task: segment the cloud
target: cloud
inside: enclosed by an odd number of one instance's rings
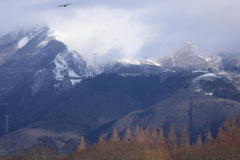
[[[4,32],[21,27],[26,28],[41,25],[47,25],[58,33],[61,40],[73,49],[78,51],[89,63],[92,63],[93,53],[98,53],[98,59],[102,61],[119,58],[137,58],[142,59],[145,57],[156,57],[169,52],[186,41],[190,41],[196,45],[204,52],[222,52],[240,51],[240,0],[215,0],[211,1],[203,0],[198,0],[194,1],[190,0],[171,0],[167,1],[159,0],[134,0],[130,1],[124,0],[120,1],[114,0],[90,0],[86,1],[80,0],[72,0],[70,6],[63,8],[57,8],[58,5],[67,3],[62,0],[34,0],[36,1],[25,0],[21,1],[13,0],[6,1],[0,0],[1,11],[0,16],[1,23],[0,32]]]
[[[53,29],[58,31],[60,35],[60,39],[65,42],[73,49],[75,49],[81,54],[89,61],[93,60],[92,59],[92,53],[96,53],[100,56],[104,56],[105,54],[109,54],[113,48],[121,48],[122,57],[126,57],[130,58],[134,56],[135,52],[149,39],[154,35],[152,35],[150,27],[139,22],[137,18],[142,14],[142,11],[137,11],[131,12],[124,10],[114,10],[103,8],[93,8],[91,9],[74,10],[74,14],[78,16],[73,19],[59,19],[54,21],[49,21],[48,23]]]

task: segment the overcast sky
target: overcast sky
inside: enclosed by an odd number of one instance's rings
[[[23,27],[25,28],[42,25],[47,25],[58,34],[60,39],[72,49],[78,51],[90,64],[93,60],[93,53],[97,53],[98,61],[120,58],[130,58],[145,59],[143,57],[154,58],[172,51],[184,43],[189,41],[199,47],[200,51],[205,52],[227,52],[240,51],[240,0],[0,0],[0,32],[5,32]],[[68,7],[57,7],[58,5],[70,3]]]

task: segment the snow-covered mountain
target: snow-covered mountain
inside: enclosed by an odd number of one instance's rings
[[[0,132],[0,155],[20,147],[26,148],[32,145],[47,145],[52,144],[61,152],[67,152],[75,149],[74,145],[78,144],[79,136],[86,136],[90,143],[97,139],[98,133],[102,132],[107,133],[113,127],[123,130],[129,126],[133,128],[136,124],[142,127],[153,126],[162,126],[166,128],[171,124],[175,124],[178,133],[184,123],[188,126],[192,137],[196,136],[195,133],[201,133],[213,126],[215,131],[225,117],[240,115],[240,58],[238,54],[223,54],[207,55],[200,53],[195,45],[188,43],[175,52],[158,59],[132,60],[119,60],[97,66],[90,67],[76,51],[70,49],[57,38],[56,34],[46,27],[40,27],[36,29],[9,33],[0,36],[0,131],[6,127],[5,115],[9,115],[10,129],[11,133],[4,136]]]
[[[80,54],[75,51],[70,49],[63,43],[57,40],[57,35],[47,27],[41,27],[31,30],[24,30],[17,32],[13,32],[0,36],[0,67],[1,73],[0,95],[8,92],[16,85],[30,75],[32,92],[34,94],[42,89],[46,88],[50,85],[54,86],[56,90],[65,90],[72,87],[81,81],[81,80],[90,76],[95,76],[102,73],[116,73],[124,76],[160,74],[163,73],[188,70],[203,70],[216,71],[221,70],[236,71],[240,71],[240,59],[234,55],[230,57],[223,54],[219,55],[205,55],[199,52],[197,47],[189,42],[174,53],[158,58],[160,59],[132,60],[123,60],[115,61],[92,68],[84,61]]]
[[[75,51],[68,48],[65,44],[58,40],[57,35],[47,27],[40,27],[30,30],[22,30],[18,32],[13,32],[6,34],[0,36],[0,96],[3,97],[21,86],[25,85],[28,90],[27,92],[33,96],[39,93],[50,89],[57,93],[68,90],[87,77],[93,77],[103,73],[107,74],[114,73],[125,77],[128,76],[157,75],[167,73],[172,73],[182,71],[202,72],[206,74],[196,78],[193,82],[196,86],[196,90],[203,91],[200,81],[204,79],[207,81],[212,81],[219,78],[234,85],[237,90],[239,90],[239,84],[240,58],[235,54],[221,54],[207,55],[199,52],[198,47],[189,42],[184,45],[176,51],[158,59],[132,60],[122,60],[114,61],[94,67],[90,67],[83,59],[80,54]]]
[[[100,66],[102,74],[103,73],[115,73],[123,76],[127,76],[144,75],[155,75],[163,73],[171,72],[175,72],[173,70],[162,67],[160,64],[153,60],[138,61],[136,60],[120,60],[118,61],[114,61]]]
[[[208,70],[206,69],[220,70],[218,69],[222,68],[222,57],[221,57],[217,55],[213,55],[209,56],[199,53],[198,48],[198,47],[189,42],[187,44],[182,46],[182,48],[181,48],[175,52],[172,53],[164,57],[159,58],[158,62],[164,67],[171,68],[179,69],[192,70],[197,70],[201,69]]]
[[[83,79],[91,75],[91,71],[86,63],[80,55],[74,51],[69,49],[66,45],[61,42],[57,40],[56,35],[49,28],[45,27],[41,27],[31,30],[24,30],[17,32],[13,32],[0,36],[0,82],[1,80],[0,89],[0,95],[5,94],[9,92],[17,85],[23,81],[29,81],[31,84],[31,91],[33,95],[40,91],[45,89],[50,86],[54,86],[56,90],[65,90],[72,87]]]
[[[135,60],[120,60],[111,62],[100,66],[100,69],[98,73],[104,72],[105,73],[129,74],[156,74],[169,72],[192,70],[192,71],[196,70],[215,71],[221,70],[238,71],[240,70],[240,58],[235,55],[237,54],[207,54],[199,52],[198,47],[189,42],[187,43],[174,52],[163,56],[161,56],[157,59]]]

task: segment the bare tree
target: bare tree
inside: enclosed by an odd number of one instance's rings
[[[101,144],[106,142],[105,138],[103,133],[101,132],[99,136],[98,143]]]
[[[78,144],[77,151],[82,151],[87,149],[86,144],[86,142],[83,136],[81,136],[80,139],[79,146]]]
[[[225,133],[224,132],[222,128],[220,127],[218,131],[217,137],[216,138],[219,143],[223,143],[226,139]]]
[[[171,124],[170,129],[167,136],[168,136],[167,143],[168,143],[168,147],[172,150],[174,150],[172,151],[176,150],[177,146],[177,138],[175,132],[174,126],[172,125]]]
[[[135,141],[138,142],[144,142],[145,136],[144,130],[141,128],[140,129],[135,136]]]
[[[157,140],[158,135],[157,128],[155,127],[153,127],[150,132],[151,132],[151,135],[154,142],[158,141]]]
[[[213,138],[210,130],[209,130],[206,135],[205,137],[206,139],[205,138],[205,143],[213,143]]]
[[[200,133],[197,138],[196,143],[197,145],[201,145],[202,143],[202,138]]]
[[[184,124],[181,132],[180,143],[181,148],[182,147],[189,147],[190,145],[189,135],[188,132],[186,124],[185,126]]]
[[[162,127],[162,125],[159,130],[159,131],[157,139],[157,143],[161,144],[163,146],[167,145],[165,143],[164,131]]]
[[[124,142],[129,142],[133,140],[132,132],[131,131],[129,127],[128,127],[125,132],[123,139]]]
[[[114,128],[111,135],[110,140],[110,142],[119,142],[120,140],[120,138],[118,132],[116,128]]]
[[[136,137],[138,133],[139,133],[141,129],[139,125],[138,124],[135,128],[134,133],[135,138]]]
[[[144,134],[143,137],[144,135],[143,140],[144,142],[153,143],[154,142],[153,139],[151,132],[151,130],[149,126],[144,130]]]
[[[23,160],[49,160],[56,159],[56,154],[54,150],[50,148],[46,147],[31,147],[26,150],[20,150],[17,155],[18,159]]]
[[[230,121],[227,117],[223,124],[223,131],[225,135],[224,140],[225,143],[240,143],[239,137],[240,135],[240,118],[239,116],[237,120],[235,117],[231,118]]]

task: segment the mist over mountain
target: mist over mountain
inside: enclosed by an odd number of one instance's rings
[[[33,30],[23,30],[6,34],[0,36],[0,132],[0,155],[9,152],[13,152],[18,148],[25,148],[35,145],[45,145],[55,148],[61,153],[69,153],[76,148],[80,136],[85,136],[90,143],[95,143],[101,131],[108,135],[114,127],[122,132],[129,126],[132,130],[137,125],[144,127],[163,126],[166,131],[172,123],[175,127],[178,134],[184,124],[188,126],[193,141],[197,134],[205,134],[209,129],[215,134],[218,128],[226,117],[236,116],[240,114],[240,58],[238,53],[223,53],[208,55],[199,52],[198,47],[189,42],[170,54],[154,59],[133,60],[123,59],[93,66],[88,64],[82,57],[80,53],[70,49],[63,42],[59,41],[55,33],[46,27],[40,27]],[[4,130],[9,128],[10,132],[5,134]],[[6,115],[8,115],[8,122],[6,125]]]

